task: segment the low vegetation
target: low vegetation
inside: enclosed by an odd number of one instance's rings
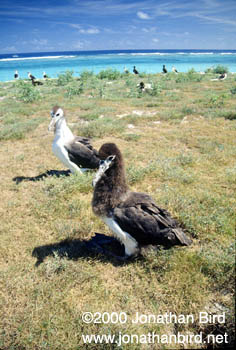
[[[0,83],[0,139],[1,143],[0,164],[1,169],[0,282],[0,350],[45,350],[116,349],[131,350],[183,349],[183,343],[166,343],[140,344],[127,342],[129,334],[139,336],[153,332],[159,335],[202,335],[202,343],[185,343],[184,348],[193,349],[230,348],[234,340],[234,265],[235,249],[234,244],[236,201],[235,197],[236,181],[235,155],[236,117],[235,78],[232,73],[223,81],[211,81],[221,70],[199,74],[192,70],[187,73],[175,73],[135,76],[131,74],[123,74],[109,69],[96,75],[92,72],[83,72],[79,79],[74,77],[72,72],[66,72],[55,79],[44,80],[42,85],[34,86],[28,81]],[[109,235],[109,229],[92,213],[91,206],[93,172],[78,176],[70,175],[52,153],[51,146],[53,135],[47,131],[51,108],[56,104],[62,106],[66,112],[68,124],[75,134],[93,138],[93,144],[97,149],[105,142],[116,142],[124,155],[128,182],[132,189],[151,194],[160,207],[166,208],[181,224],[193,241],[192,246],[169,249],[148,249],[142,251],[142,257],[125,264],[90,251],[85,244],[96,232]],[[146,315],[162,315],[169,313],[180,315],[193,315],[195,321],[183,323],[131,323],[137,312]],[[127,323],[84,323],[81,317],[84,312],[105,312],[126,313]],[[106,344],[84,343],[82,335],[96,334],[115,335],[117,341],[121,333],[126,336],[121,346],[115,342]],[[225,315],[224,322],[208,320],[205,324],[199,322],[199,312],[205,312],[209,315]],[[141,82],[152,84],[153,90],[140,92],[136,85]]]

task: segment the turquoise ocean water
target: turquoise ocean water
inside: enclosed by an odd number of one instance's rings
[[[135,65],[139,72],[150,73],[157,73],[162,71],[162,65],[165,64],[168,71],[171,71],[172,66],[176,67],[179,72],[186,72],[192,68],[199,72],[218,65],[227,66],[230,72],[236,72],[236,50],[142,50],[118,50],[116,51],[80,51],[44,53],[33,53],[5,54],[0,55],[0,81],[7,81],[13,79],[15,70],[18,70],[20,78],[27,78],[27,72],[31,72],[36,78],[41,78],[44,70],[49,77],[54,78],[67,70],[73,70],[74,76],[78,76],[82,71],[93,71],[95,74],[102,70],[109,68],[115,69],[123,72],[125,66],[131,73],[134,65]]]

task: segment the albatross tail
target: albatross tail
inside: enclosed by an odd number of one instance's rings
[[[172,230],[172,231],[174,234],[177,242],[175,243],[178,245],[188,246],[191,245],[192,241],[191,239],[187,237],[181,228],[175,228],[173,229]]]

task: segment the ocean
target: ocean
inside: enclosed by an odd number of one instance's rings
[[[135,65],[139,72],[148,73],[157,73],[162,71],[163,63],[169,72],[174,65],[179,72],[186,72],[193,68],[199,72],[204,71],[208,68],[220,65],[227,67],[230,72],[236,72],[236,50],[112,50],[108,51],[77,51],[57,52],[0,54],[0,81],[6,81],[13,80],[15,70],[18,70],[20,78],[25,79],[29,71],[37,78],[41,78],[44,71],[50,78],[55,78],[60,74],[68,70],[73,71],[75,76],[79,76],[82,71],[91,71],[97,74],[100,71],[108,68],[115,69],[123,72],[125,66],[131,73],[134,65]]]

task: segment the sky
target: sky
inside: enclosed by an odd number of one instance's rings
[[[93,50],[139,49],[236,49],[236,0],[36,0],[0,0],[0,54],[9,53],[42,52]]]

